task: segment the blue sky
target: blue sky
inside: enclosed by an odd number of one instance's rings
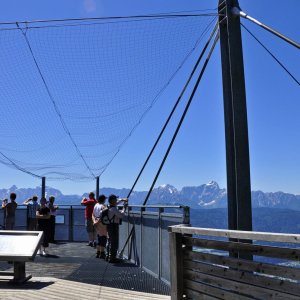
[[[260,46],[243,30],[243,39],[248,115],[252,190],[281,191],[300,194],[300,150],[300,122],[299,118],[300,104],[300,89]],[[188,114],[159,179],[157,185],[169,183],[177,187],[197,185],[214,180],[222,187],[226,187],[226,174],[221,74],[219,49],[216,49]],[[0,18],[1,22],[12,21],[130,15],[134,15],[213,8],[217,7],[217,1],[179,1],[175,0],[169,1],[112,1],[80,0],[58,1],[9,0],[0,2]],[[182,78],[179,77],[171,88],[161,96],[166,101],[159,100],[122,149],[101,179],[101,186],[122,188],[131,186],[170,109],[176,95],[174,91]],[[300,33],[297,21],[300,4],[299,0],[288,0],[284,10],[270,0],[240,0],[240,6],[247,13],[299,42]],[[299,80],[300,76],[300,51],[245,20],[241,21],[276,55]],[[39,180],[1,165],[1,187],[5,188],[15,184],[19,187],[28,187],[40,185]],[[146,190],[150,185],[168,141],[167,137],[162,143],[137,187],[138,190]],[[75,193],[79,194],[94,189],[95,182],[81,183],[58,181],[47,184],[60,189],[66,194]],[[145,132],[149,132],[149,138],[145,138]],[[167,131],[170,138],[171,131]]]

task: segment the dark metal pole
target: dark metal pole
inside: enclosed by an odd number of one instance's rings
[[[251,21],[257,25],[268,31],[278,37],[287,42],[293,46],[299,49],[300,49],[300,44],[287,37],[281,33],[275,30],[259,21],[245,13],[246,12],[241,11],[239,7],[233,7],[231,11],[232,13],[233,14],[242,17]]]
[[[100,188],[99,190],[100,184],[100,179],[98,175],[96,178],[96,199],[98,200],[99,196],[99,192]]]
[[[41,197],[44,198],[46,197],[46,177],[42,177],[42,184],[41,193]]]
[[[229,229],[238,230],[252,230],[252,219],[251,196],[248,130],[247,119],[246,97],[244,74],[242,44],[240,24],[240,18],[232,14],[232,7],[239,7],[238,0],[219,0],[220,42],[221,52],[222,70],[224,101],[225,135],[226,139],[227,184],[228,198],[228,225]]]

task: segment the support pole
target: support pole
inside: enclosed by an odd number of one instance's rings
[[[42,198],[46,198],[46,177],[42,177],[42,183],[41,196]]]
[[[100,179],[98,175],[96,178],[96,199],[97,201],[99,197],[100,183]]]
[[[239,7],[238,0],[219,0],[219,12],[220,40],[223,84],[224,104],[225,133],[226,143],[227,180],[228,202],[228,228],[234,230],[243,230],[252,231],[252,225],[251,188],[250,181],[250,173],[249,150],[245,84],[244,75],[243,58],[241,34],[240,23],[240,18],[232,14],[232,7]]]
[[[238,16],[242,17],[251,21],[257,25],[268,31],[278,37],[287,42],[293,46],[299,49],[300,49],[300,44],[296,42],[277,31],[259,21],[242,11],[237,7],[233,7],[232,10],[232,14]]]

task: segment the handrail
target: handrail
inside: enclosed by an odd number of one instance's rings
[[[299,264],[300,250],[299,246],[300,234],[286,234],[266,232],[239,231],[219,229],[186,227],[186,225],[169,226],[171,281],[171,299],[174,300],[186,298],[191,299],[239,299],[287,299],[294,300],[299,299],[300,289],[300,273]],[[258,242],[253,244],[253,240],[259,240],[269,242],[278,242],[275,246]],[[217,237],[231,238],[224,241]]]
[[[186,208],[189,206],[179,205],[129,205],[129,207],[144,208]]]
[[[186,208],[189,206],[181,205],[128,205],[128,207],[137,208]],[[71,207],[69,206],[76,207],[80,207],[84,208],[85,207],[79,204],[58,204],[59,207]],[[27,207],[26,205],[22,204],[18,204],[18,207]],[[120,207],[123,205],[119,205]]]
[[[188,227],[185,225],[175,225],[169,227],[169,231],[174,233],[189,234],[207,236],[222,237],[239,239],[260,240],[271,242],[290,243],[295,243],[300,244],[300,234],[275,233],[269,232],[240,231],[236,230],[232,230],[216,229],[208,228]]]

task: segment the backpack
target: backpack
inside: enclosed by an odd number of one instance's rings
[[[109,212],[109,208],[107,207],[105,208],[101,211],[100,220],[103,223],[101,224],[107,225],[111,224],[115,216],[114,215],[112,219],[109,219],[108,212]]]

